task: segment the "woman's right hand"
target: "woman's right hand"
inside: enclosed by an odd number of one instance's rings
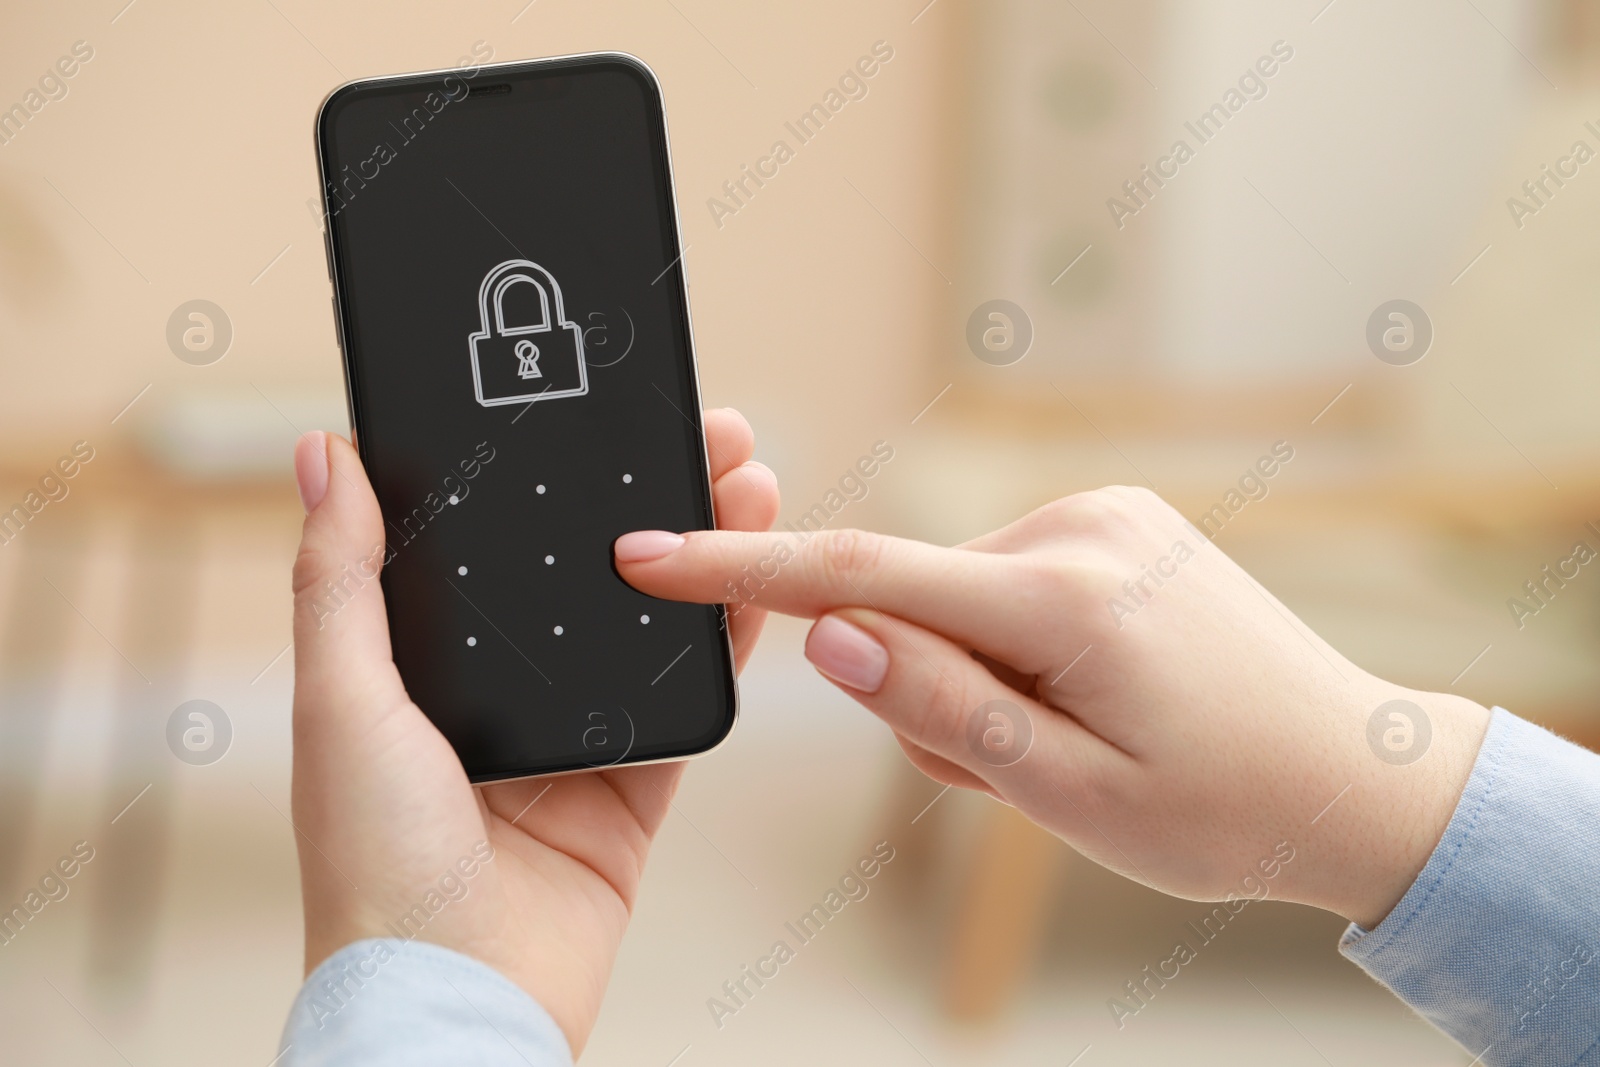
[[[1485,708],[1458,696],[1405,689],[1367,674],[1333,649],[1161,499],[1144,489],[1113,487],[1061,499],[962,547],[944,548],[848,529],[809,536],[718,531],[628,534],[615,543],[619,572],[640,591],[670,599],[752,606],[815,619],[805,652],[819,670],[889,725],[914,763],[937,781],[986,791],[1015,806],[1098,863],[1171,894],[1202,900],[1269,894],[1322,907],[1371,928],[1384,917],[1414,880],[1446,828],[1490,718]],[[1392,699],[1412,703],[1413,744],[1428,746],[1420,759],[1369,742],[1369,721]]]

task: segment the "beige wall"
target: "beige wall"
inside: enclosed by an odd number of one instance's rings
[[[893,228],[934,257],[946,251],[933,146],[943,131],[936,112],[949,23],[835,3],[781,10],[732,4],[529,5],[387,5],[356,9],[286,2],[245,6],[139,2],[120,16],[59,6],[7,13],[0,48],[7,101],[81,38],[95,55],[11,144],[0,147],[0,214],[9,224],[1,246],[0,446],[22,476],[78,437],[94,440],[109,464],[135,452],[129,435],[162,431],[174,397],[223,397],[250,431],[266,434],[283,421],[253,390],[304,413],[304,424],[335,419],[342,388],[320,237],[305,202],[317,194],[310,128],[318,102],[346,78],[451,65],[481,39],[503,60],[603,49],[631,50],[653,64],[665,85],[706,400],[744,407],[761,427],[762,453],[781,470],[795,503],[821,494],[829,477],[924,403],[920,365],[930,343],[928,305],[945,285]],[[705,201],[784,133],[782,122],[810,106],[880,38],[895,49],[863,100],[854,102],[739,214],[715,225]],[[236,337],[227,358],[210,367],[189,367],[171,356],[163,340],[167,316],[179,303],[203,296],[231,315]],[[154,386],[114,428],[109,420],[148,383]]]

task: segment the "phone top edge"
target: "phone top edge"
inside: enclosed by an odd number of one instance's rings
[[[347,91],[447,76],[456,74],[468,79],[475,79],[486,71],[505,71],[515,68],[532,68],[548,65],[588,60],[619,60],[634,67],[648,78],[658,97],[662,97],[661,80],[649,63],[635,54],[620,50],[604,50],[515,60],[479,65],[471,75],[460,75],[466,67],[437,68],[351,79],[334,86],[320,101],[316,111],[315,126],[320,131],[322,121],[328,107],[336,98]]]
[[[326,179],[324,144],[325,122],[329,107],[340,97],[357,91],[458,74],[468,80],[478,78],[484,71],[505,71],[589,60],[617,60],[632,66],[648,80],[663,120],[663,132],[665,136],[665,99],[661,80],[649,63],[635,54],[618,49],[515,60],[479,65],[471,75],[459,74],[466,67],[437,68],[345,80],[334,87],[320,100],[314,115],[313,135],[319,166],[319,177]],[[319,191],[319,196],[325,200],[325,188]],[[674,199],[674,220],[676,224],[676,204]],[[672,179],[669,165],[669,184]]]

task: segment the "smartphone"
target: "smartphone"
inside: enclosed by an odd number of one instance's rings
[[[660,601],[633,590],[614,572],[612,542],[630,529],[712,529],[714,514],[661,90],[653,71],[633,56],[606,53],[366,79],[340,86],[322,104],[316,122],[327,251],[354,438],[386,520],[381,577],[396,664],[410,696],[450,741],[474,783],[686,757],[709,751],[729,735],[736,717],[737,693],[724,607]]]

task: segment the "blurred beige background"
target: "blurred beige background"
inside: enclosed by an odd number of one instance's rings
[[[14,901],[80,839],[96,857],[0,956],[0,1026],[11,1063],[270,1063],[299,974],[298,891],[288,806],[289,568],[300,525],[288,454],[298,430],[347,427],[315,198],[311,121],[320,98],[348,78],[448,66],[483,41],[500,61],[607,48],[643,56],[664,81],[705,400],[745,411],[796,519],[881,439],[896,457],[837,521],[953,544],[1059,496],[1113,482],[1150,483],[1197,522],[1280,440],[1296,455],[1225,527],[1217,542],[1355,661],[1398,681],[1505,705],[1591,745],[1600,739],[1600,577],[1584,569],[1519,629],[1506,602],[1600,527],[1598,162],[1583,166],[1518,225],[1506,204],[1581,139],[1600,150],[1600,17],[1578,0],[1049,3],[1038,0],[742,5],[715,0],[347,5],[99,0],[0,13],[0,107],[19,102],[81,40],[93,54],[18,130],[0,124],[0,507],[17,503],[81,440],[94,457],[0,552],[0,900]],[[1468,1063],[1468,1059],[1333,952],[1340,922],[1290,905],[1255,908],[1120,1031],[1105,1007],[1200,911],[1103,874],[987,801],[940,790],[910,771],[885,731],[814,676],[798,654],[803,628],[778,620],[745,677],[745,718],[729,746],[694,767],[663,837],[587,1063]],[[879,839],[898,854],[869,895],[719,1030],[705,1003]],[[894,58],[757,196],[720,223],[707,204],[880,40]],[[1122,191],[1279,41],[1293,56],[1143,205]],[[196,698],[224,708],[234,735],[221,761],[194,767],[172,757],[163,734],[174,707]],[[1368,316],[1393,298],[1421,305],[1435,336],[1420,363],[1389,366],[1367,347]],[[234,334],[225,358],[201,367],[176,359],[165,336],[174,309],[196,298],[221,306]],[[1022,360],[996,367],[968,348],[968,317],[991,298],[1019,305],[1035,335]],[[1110,197],[1140,209],[1114,223]]]

